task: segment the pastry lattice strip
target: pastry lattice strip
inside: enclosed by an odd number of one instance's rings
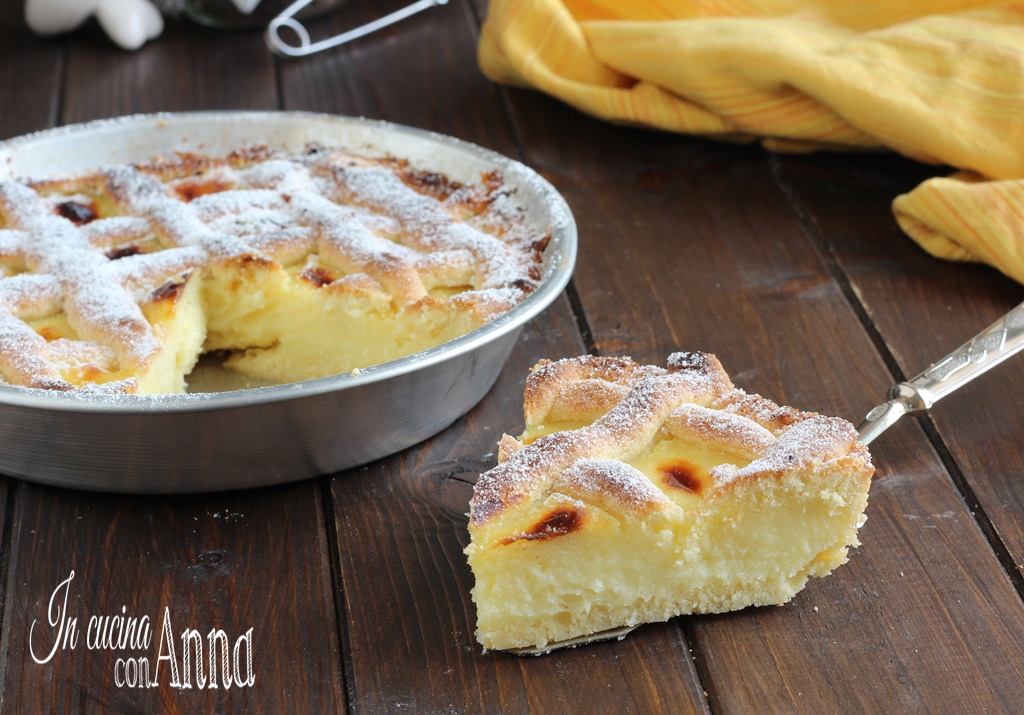
[[[767,399],[736,388],[716,358],[704,353],[676,353],[669,358],[668,369],[639,365],[627,358],[584,357],[539,364],[526,383],[524,409],[528,427],[568,420],[589,423],[578,428],[541,436],[528,447],[507,436],[500,445],[503,461],[477,481],[471,506],[474,525],[479,527],[499,518],[519,503],[541,499],[555,491],[586,502],[603,493],[602,501],[621,499],[616,510],[634,511],[640,501],[652,507],[668,502],[642,471],[625,464],[647,450],[657,437],[689,440],[743,457],[749,463],[741,469],[726,464],[711,471],[711,478],[723,482],[745,475],[781,471],[850,453],[857,443],[857,433],[848,421],[780,406]]]

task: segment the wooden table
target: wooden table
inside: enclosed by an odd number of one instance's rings
[[[872,446],[878,469],[860,549],[830,578],[814,581],[788,605],[648,625],[625,640],[532,658],[482,653],[475,641],[465,515],[475,476],[495,463],[495,440],[522,427],[520,389],[535,360],[593,352],[662,363],[673,349],[715,351],[739,385],[781,402],[859,420],[892,383],[920,371],[1024,299],[1022,288],[988,268],[932,260],[898,230],[888,208],[893,197],[941,170],[887,155],[772,155],[760,149],[606,125],[536,93],[499,88],[481,77],[473,57],[485,0],[457,0],[400,27],[306,61],[274,62],[257,34],[225,34],[171,22],[162,37],[135,54],[115,50],[96,29],[45,42],[26,33],[15,2],[0,9],[0,139],[60,124],[138,112],[225,108],[299,109],[382,118],[453,135],[518,158],[539,170],[564,193],[579,222],[581,258],[565,296],[527,327],[496,386],[477,408],[438,436],[391,458],[340,475],[259,491],[165,498],[102,495],[42,487],[14,479],[0,480],[3,712],[516,712],[554,713],[965,712],[1024,711],[1024,360],[1018,358],[945,401],[924,418],[907,418]],[[38,665],[51,595],[73,569],[66,608],[84,634],[90,616],[149,615],[155,643],[166,612],[175,630],[222,628],[233,640],[253,628],[252,687],[172,689],[166,661],[156,688],[123,688],[126,650],[65,648]],[[338,30],[379,14],[381,3],[355,0],[319,29]]]

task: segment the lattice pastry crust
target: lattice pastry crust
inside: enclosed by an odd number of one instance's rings
[[[667,369],[639,365],[627,358],[584,357],[537,364],[527,381],[524,399],[526,431],[519,440],[505,435],[499,446],[499,465],[478,478],[471,504],[469,560],[477,581],[472,593],[478,609],[478,639],[487,648],[535,647],[616,627],[666,619],[683,613],[714,612],[786,602],[813,576],[823,576],[847,560],[848,547],[857,545],[873,466],[852,425],[841,419],[797,410],[736,389],[714,355],[679,352],[669,357]]]
[[[281,382],[313,378],[376,364],[434,346],[475,329],[516,305],[538,285],[547,233],[527,225],[523,212],[497,172],[484,175],[479,185],[465,186],[436,173],[416,170],[396,159],[369,159],[313,145],[301,156],[256,147],[219,158],[188,154],[143,165],[118,166],[81,176],[42,182],[0,181],[0,383],[55,390],[154,393],[179,393],[199,353],[211,350],[234,351],[227,364],[250,375]]]

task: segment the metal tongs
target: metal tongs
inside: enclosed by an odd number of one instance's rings
[[[288,57],[299,57],[309,55],[344,44],[374,32],[430,8],[447,4],[448,0],[421,0],[374,21],[330,38],[313,42],[305,26],[294,16],[315,0],[298,0],[290,5],[271,21],[266,32],[266,42],[271,51],[278,55]],[[293,45],[281,37],[281,28],[288,28],[298,37],[299,45]]]
[[[890,400],[871,409],[858,428],[860,441],[866,445],[870,443],[904,415],[929,409],[940,399],[1024,349],[1024,302],[964,345],[911,380],[894,385],[889,392]]]
[[[1024,349],[1024,302],[964,345],[911,380],[894,385],[889,392],[890,399],[872,409],[858,428],[859,439],[866,446],[904,415],[929,409],[935,402]],[[613,639],[622,639],[638,626],[628,626],[551,643],[539,648],[529,647],[507,650],[518,655],[541,655],[558,649]]]

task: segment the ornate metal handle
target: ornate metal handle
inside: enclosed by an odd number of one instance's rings
[[[928,409],[937,401],[983,373],[1024,349],[1024,302],[970,341],[908,382],[900,383],[890,388],[890,400],[872,409],[858,428],[861,443],[868,444],[905,414]]]
[[[313,0],[297,0],[271,21],[266,32],[266,42],[271,51],[281,56],[290,57],[298,57],[312,54],[347,43],[433,7],[447,4],[448,0],[421,0],[379,19],[330,38],[312,43],[308,30],[294,17],[298,12],[313,2]],[[299,45],[294,45],[287,42],[281,37],[281,30],[286,26],[298,37]]]

